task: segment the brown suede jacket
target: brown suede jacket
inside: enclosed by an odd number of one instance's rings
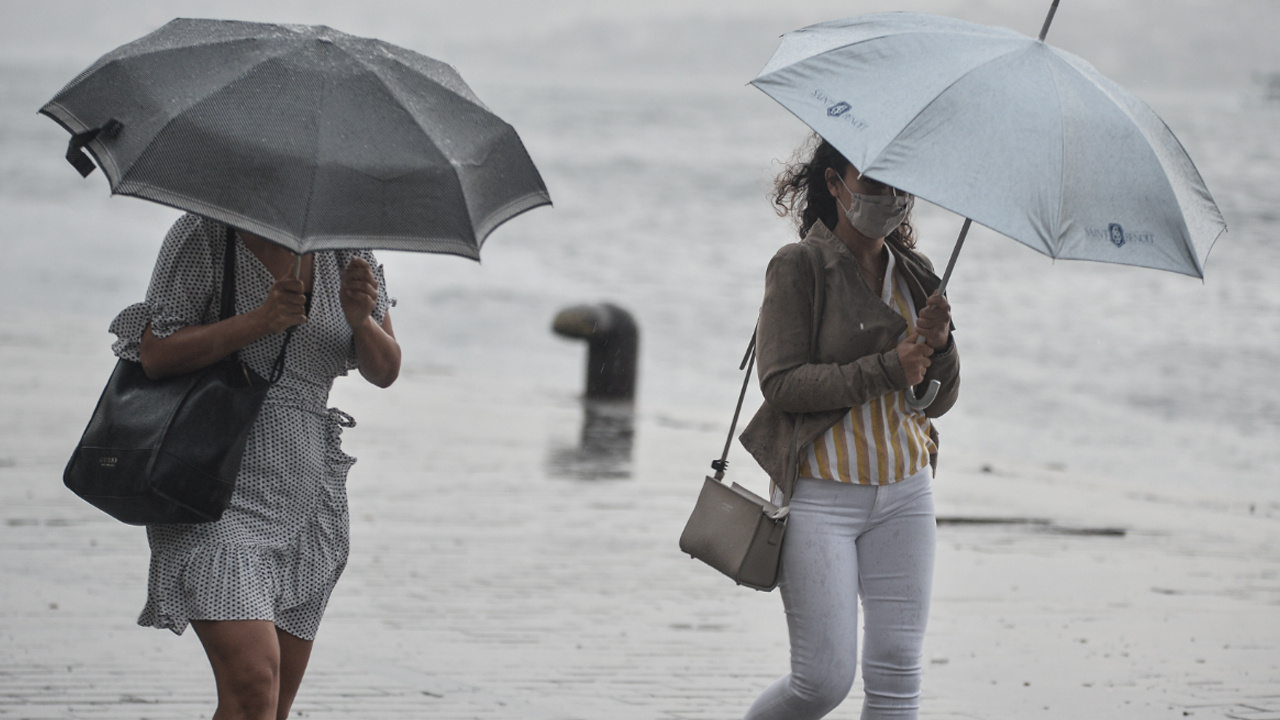
[[[909,385],[895,348],[908,324],[865,283],[853,253],[819,220],[800,243],[787,244],[776,253],[767,268],[765,293],[757,333],[758,375],[765,401],[739,439],[782,490],[790,492],[800,452],[855,407],[885,394],[905,389]],[[959,359],[953,338],[943,350],[933,353],[925,380],[939,379],[941,389],[925,414],[936,418],[954,406],[959,390]],[[922,255],[887,240],[917,308],[924,307],[927,297],[941,284],[929,261]],[[815,246],[820,251],[825,275],[825,295],[815,351],[810,348],[815,284],[812,250]]]

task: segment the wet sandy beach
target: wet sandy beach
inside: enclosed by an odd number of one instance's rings
[[[299,718],[736,718],[760,689],[785,670],[788,657],[779,596],[741,589],[678,551],[676,541],[720,429],[678,426],[640,410],[634,420],[634,447],[614,448],[612,466],[627,478],[588,480],[569,476],[584,413],[578,403],[522,393],[517,382],[469,375],[410,373],[389,393],[341,380],[332,400],[360,421],[344,437],[344,449],[361,459],[351,474],[353,557],[331,603],[295,712]],[[1184,502],[1155,492],[1142,495],[1066,471],[969,456],[958,446],[946,455],[935,486],[940,516],[938,569],[926,656],[924,718],[1268,718],[1280,716],[1279,527],[1276,507]],[[76,318],[56,317],[42,330],[8,319],[0,327],[0,397],[8,411],[0,422],[0,618],[0,718],[207,718],[213,707],[213,681],[196,640],[132,625],[144,596],[147,555],[143,530],[118,524],[61,488],[60,471],[112,361],[97,329]],[[493,442],[493,426],[524,428]],[[833,715],[855,717],[856,701]]]
[[[35,110],[92,59],[178,15],[318,23],[395,42],[454,64],[487,104],[517,127],[557,203],[502,226],[485,246],[483,266],[448,257],[382,253],[406,362],[390,392],[343,378],[329,402],[357,417],[343,448],[360,459],[349,476],[353,553],[329,608],[294,713],[299,718],[719,719],[740,717],[756,694],[788,667],[781,598],[740,588],[677,551],[677,539],[711,460],[720,451],[769,257],[793,235],[764,199],[773,173],[806,133],[797,120],[744,83],[767,61],[781,32],[848,13],[906,7],[888,0],[802,2],[663,0],[642,3],[380,0],[357,4],[325,0],[130,0],[122,5],[69,0],[0,3],[0,219],[6,274],[0,293],[0,719],[210,717],[214,684],[198,640],[134,625],[145,596],[147,552],[144,530],[120,525],[65,491],[60,473],[112,368],[107,323],[122,307],[142,299],[160,239],[178,213],[132,198],[110,198],[100,172],[83,180],[63,161],[67,135]],[[1252,0],[1163,2],[1158,16],[1139,0],[1065,0],[1050,38],[1134,90],[1160,113],[1191,154],[1231,228],[1208,257],[1205,281],[1132,268],[1055,262],[976,226],[950,285],[963,366],[961,400],[945,418],[938,479],[939,547],[921,718],[1007,720],[1217,718],[1280,720],[1280,388],[1271,377],[1280,365],[1280,198],[1280,103],[1265,101],[1252,77],[1280,71],[1280,5]],[[635,411],[581,405],[583,346],[551,335],[552,315],[565,306],[608,300],[633,311],[641,327],[640,388]],[[973,0],[916,0],[910,8],[1036,31],[1044,8]],[[925,253],[945,260],[961,221],[922,201],[915,219]],[[764,476],[736,445],[729,477],[762,491]],[[831,717],[858,717],[855,699]]]

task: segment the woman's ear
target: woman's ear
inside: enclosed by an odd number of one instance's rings
[[[834,198],[838,198],[839,176],[833,168],[828,167],[824,173],[824,180],[825,180],[829,195]]]

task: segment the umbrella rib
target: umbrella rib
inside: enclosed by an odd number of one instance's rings
[[[303,219],[300,230],[300,240],[305,239],[311,226],[311,221],[313,202],[316,195],[316,188],[319,172],[319,161],[311,165],[311,171],[307,189],[307,195],[303,211]],[[323,93],[318,107],[313,110],[316,116],[320,115],[325,102],[328,98],[330,89],[330,83],[326,75]],[[317,154],[319,154],[320,142],[319,137],[321,124],[317,117],[315,145]]]
[[[908,34],[921,36],[930,35],[949,37],[959,33],[971,35],[985,35],[971,30],[955,31],[951,32],[927,28],[923,29],[918,28],[906,31],[883,32],[879,34],[861,38],[825,49],[819,53],[803,56],[775,68],[770,69],[767,63],[765,68],[751,81],[752,83],[766,76],[765,70],[771,75],[818,56],[834,52],[865,43]],[[1032,39],[1010,30],[1021,39],[1033,41]],[[1014,38],[1009,38],[1011,42]],[[788,33],[792,35],[796,33]]]
[[[367,70],[389,94],[398,99],[402,97],[403,93],[393,79],[389,79],[381,73],[382,68],[359,57],[351,56]],[[451,96],[459,99],[493,117],[495,121],[509,130],[513,130],[510,125],[503,121],[481,104],[474,102],[444,85],[431,79],[426,78],[434,85]],[[452,165],[456,165],[448,153],[441,151],[438,144],[431,136],[430,132],[414,114],[406,111],[406,113],[412,121],[422,132],[424,138]],[[405,63],[394,57],[388,55],[389,59],[399,66],[412,70]],[[452,178],[459,187],[460,195],[465,198],[466,194],[461,191],[461,181],[456,175]],[[469,203],[467,209],[470,215],[471,209]]]
[[[922,107],[910,120],[903,124],[898,133],[888,142],[884,145],[884,149],[892,147],[912,125],[944,95],[959,82],[978,70],[1018,52],[1025,52],[1044,43],[1028,38],[1026,44],[997,55],[967,69],[934,95],[932,99]],[[1047,244],[1049,250],[1048,255],[1056,260],[1058,256],[1053,242]],[[1063,196],[1060,188],[1059,193],[1059,207],[1055,221],[1061,218]],[[868,165],[873,165],[885,154],[883,149]]]
[[[157,135],[170,127],[174,121],[193,107],[206,100],[229,85],[242,80],[267,61],[275,60],[286,53],[282,51],[269,53],[259,61],[247,66],[243,71],[219,85],[212,91],[193,98],[187,103],[173,108],[164,122],[154,134]],[[221,41],[227,43],[238,42],[244,39]],[[121,182],[128,174],[127,170],[121,177]],[[136,161],[130,169],[137,165]]]
[[[139,50],[134,47],[150,36],[150,34],[116,49],[101,57],[61,88],[55,96],[59,96],[78,84],[88,77],[111,65],[142,58],[147,58],[165,53],[186,50],[190,46],[167,46],[151,49]],[[194,45],[201,47],[213,47],[218,45],[252,40],[252,38],[242,37],[240,38],[223,38]],[[129,52],[124,52],[127,48]]]
[[[378,81],[387,92],[398,99],[402,99],[401,89],[382,75],[381,68],[364,60],[364,58],[352,57],[368,70]],[[450,95],[476,108],[486,114],[492,116],[494,120],[510,130],[514,129],[482,104],[471,100],[444,85],[429,78],[425,78],[434,85]],[[412,112],[407,113],[414,123],[439,152],[439,145],[432,139],[428,130]],[[397,58],[388,56],[391,61],[402,67],[413,70]],[[454,164],[447,153],[441,152],[442,156],[449,160],[450,164]]]
[[[1178,150],[1187,160],[1187,165],[1221,223],[1221,227],[1207,247],[1204,254],[1206,259],[1216,243],[1227,228],[1225,221],[1200,173],[1180,140],[1164,120],[1139,98],[1133,96],[1136,101],[1148,110],[1176,145]],[[1085,72],[1073,62],[1067,63],[1076,69],[1078,76],[1085,80],[1099,92],[1114,100],[1116,95],[1106,83],[1114,83],[1085,63],[1091,72]],[[1187,231],[1187,236],[1191,243],[1189,252],[1201,279],[1203,279],[1203,263],[1191,236],[1190,229],[1184,217],[1183,224]],[[1134,126],[1140,128],[1144,127],[1124,103],[1114,102],[1115,107],[1133,122]]]
[[[375,64],[368,62],[363,58],[352,55],[352,59],[356,60],[374,75],[388,92],[400,98],[398,88],[392,86],[382,74],[382,68]],[[457,92],[443,84],[425,76],[420,76],[446,92],[488,114],[493,114],[493,112],[476,99],[469,98]],[[406,69],[411,72],[419,72],[391,54],[387,53],[383,56],[398,66]]]
[[[1066,201],[1066,171],[1067,157],[1066,134],[1065,127],[1061,133],[1059,180],[1058,191],[1058,205],[1054,220],[1054,229],[1052,241],[1049,245],[1051,251],[1049,256],[1056,260],[1059,255],[1059,248],[1063,211]],[[1061,88],[1056,75],[1046,61],[1044,64],[1046,68],[1054,89],[1053,95],[1059,106],[1057,117],[1062,118],[1062,103]],[[1048,18],[1052,20],[1052,9]],[[1048,19],[1044,27],[1048,29]],[[1058,5],[1055,0],[1054,9]]]

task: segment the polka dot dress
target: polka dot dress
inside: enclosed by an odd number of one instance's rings
[[[373,316],[380,323],[390,305],[381,268],[370,252],[322,252],[315,254],[312,299],[307,322],[297,328],[288,347],[284,374],[270,390],[249,436],[231,503],[219,522],[196,524],[152,525],[147,528],[151,554],[147,602],[137,623],[182,633],[191,620],[267,620],[296,637],[313,640],[332,590],[344,568],[348,552],[348,513],[345,486],[347,471],[356,460],[341,451],[341,429],[354,426],[352,417],[326,405],[333,379],[357,367],[353,336],[339,302],[341,271],[353,256],[363,257],[373,267],[380,286]],[[128,307],[112,322],[111,329],[119,338],[112,348],[118,356],[137,361],[142,333],[149,323],[156,338],[163,338],[186,326],[218,321],[225,225],[194,215],[185,215],[171,228],[161,249],[145,302]],[[275,278],[238,239],[236,243],[236,311],[241,314],[260,306]],[[284,337],[283,333],[262,338],[240,350],[240,358],[259,374],[268,378]]]

